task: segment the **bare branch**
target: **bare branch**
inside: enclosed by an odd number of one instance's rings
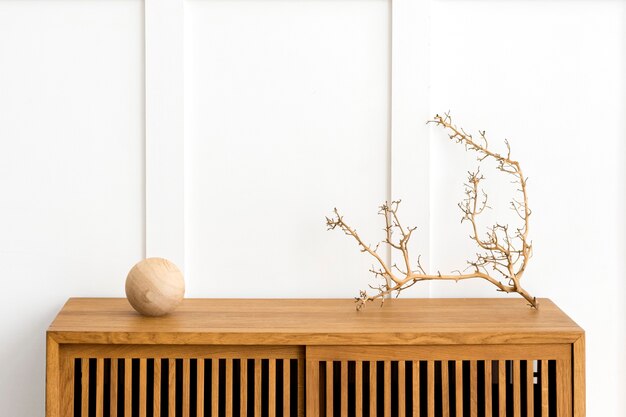
[[[455,270],[451,275],[443,274],[439,271],[435,274],[427,274],[421,264],[421,257],[418,256],[415,268],[412,268],[408,249],[409,240],[416,229],[403,227],[398,215],[400,200],[385,203],[379,207],[379,214],[385,217],[385,242],[392,250],[400,251],[405,264],[402,268],[394,263],[390,268],[377,252],[378,244],[374,249],[364,243],[356,231],[346,224],[336,208],[333,217],[325,217],[328,230],[340,229],[347,235],[354,238],[362,252],[366,252],[375,258],[380,266],[369,269],[376,277],[385,280],[383,285],[369,286],[377,292],[371,296],[365,291],[361,291],[355,299],[359,311],[369,301],[380,299],[382,303],[386,297],[396,291],[396,297],[402,291],[421,281],[438,280],[452,280],[457,281],[475,278],[483,279],[496,286],[498,291],[509,293],[518,293],[527,300],[532,307],[538,308],[537,300],[521,287],[520,281],[532,254],[532,242],[528,242],[529,220],[530,212],[526,190],[527,178],[523,175],[519,162],[512,159],[510,143],[505,138],[506,156],[490,150],[485,131],[479,131],[479,142],[475,140],[471,134],[453,124],[450,114],[446,112],[443,116],[437,115],[428,122],[444,128],[448,133],[449,138],[457,143],[464,145],[466,150],[476,152],[479,163],[490,158],[497,162],[496,169],[513,177],[513,183],[519,184],[518,192],[520,196],[511,200],[510,206],[520,218],[523,224],[511,229],[509,225],[496,223],[488,228],[484,235],[479,234],[477,220],[484,210],[489,208],[487,194],[479,185],[484,178],[479,168],[474,172],[469,172],[465,189],[465,198],[458,205],[462,213],[461,223],[466,220],[470,223],[472,231],[470,237],[483,252],[476,254],[476,259],[468,261],[466,271]],[[398,238],[394,240],[394,230]]]

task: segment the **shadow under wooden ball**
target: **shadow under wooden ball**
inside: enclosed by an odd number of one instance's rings
[[[141,314],[148,316],[162,316],[174,310],[183,300],[185,288],[183,275],[175,264],[164,258],[147,258],[137,263],[128,274],[125,286],[126,295],[132,307]]]

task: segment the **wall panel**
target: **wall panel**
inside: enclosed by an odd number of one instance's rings
[[[0,309],[1,357],[4,363],[0,378],[0,401],[5,416],[42,416],[44,403],[44,330],[64,301],[71,296],[123,296],[124,280],[129,267],[143,256],[144,239],[143,20],[143,2],[135,0],[115,1],[99,0],[77,1],[4,1],[0,2],[0,266],[4,295]]]
[[[376,215],[378,206],[387,198],[389,165],[389,3],[381,0],[349,1],[190,1],[186,2],[185,46],[186,270],[191,295],[267,297],[272,296],[353,296],[367,284],[370,259],[359,253],[355,243],[338,232],[326,232],[324,217],[337,205],[368,242],[376,243],[381,237],[382,219]]]

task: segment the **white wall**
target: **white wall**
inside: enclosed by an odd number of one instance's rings
[[[376,206],[390,195],[404,199],[403,218],[419,227],[414,246],[432,269],[453,270],[473,253],[458,211],[465,171],[475,166],[472,158],[435,128],[422,124],[429,115],[450,109],[464,128],[486,129],[494,145],[507,136],[528,177],[535,253],[524,281],[534,295],[552,298],[588,332],[588,416],[620,416],[626,383],[626,362],[619,346],[626,345],[626,286],[623,279],[626,225],[622,217],[626,207],[625,137],[626,9],[619,1],[580,1],[396,0],[337,0],[146,0],[83,0],[0,0],[0,267],[6,295],[0,308],[0,349],[0,405],[8,416],[44,415],[44,330],[68,296],[122,296],[125,273],[144,254],[179,257],[183,254],[189,296],[352,297],[369,282],[369,261],[343,234],[326,232],[323,219],[336,204],[372,243],[381,233]],[[492,288],[479,282],[425,284],[405,296],[498,296]],[[171,190],[184,195],[184,215],[160,206]],[[507,200],[507,186],[493,181],[490,196]],[[160,191],[156,179],[173,171],[176,178]],[[145,101],[162,93],[174,99]],[[164,215],[162,229],[156,230],[158,215]],[[161,230],[177,232],[171,242]],[[184,7],[184,18],[169,11]],[[144,62],[144,42],[151,52]],[[172,56],[185,56],[178,62],[168,62]]]
[[[511,140],[513,154],[521,163],[527,176],[530,205],[533,211],[530,228],[535,252],[522,282],[533,295],[550,298],[587,331],[588,416],[624,416],[623,394],[626,390],[626,361],[623,354],[626,324],[624,270],[626,266],[624,205],[626,150],[624,117],[626,113],[626,5],[621,1],[585,1],[437,1],[432,4],[431,73],[431,104],[433,111],[452,110],[461,126],[474,130],[485,129],[493,145],[501,145],[504,138]],[[461,199],[466,171],[475,167],[475,160],[439,131],[434,131],[431,144],[432,264],[445,270],[453,269],[475,253],[469,242],[467,224],[459,224],[459,209],[453,204]],[[456,284],[440,283],[431,285],[431,296],[497,296],[493,288],[482,282]],[[495,205],[510,200],[511,187],[500,187],[497,182],[489,194]],[[488,180],[496,180],[503,175],[493,170],[484,172]]]
[[[355,250],[354,243],[327,233],[323,219],[337,205],[350,219],[363,225],[359,231],[375,236],[381,225],[367,223],[388,193],[389,13],[387,1],[334,2],[311,0],[305,2],[240,0],[190,1],[186,3],[185,151],[186,157],[185,265],[190,293],[214,296],[245,297],[354,295],[363,277],[350,272],[353,262],[366,271],[371,262]]]
[[[0,356],[2,363],[0,374],[0,406],[4,416],[42,416],[44,411],[45,329],[68,296],[123,296],[124,276],[130,266],[144,254],[144,224],[143,39],[143,3],[133,0],[112,2],[107,0],[2,1],[0,5],[0,267],[3,293],[0,308]]]

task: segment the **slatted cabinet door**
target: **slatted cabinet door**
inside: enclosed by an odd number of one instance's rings
[[[60,351],[63,380],[60,385],[62,402],[60,416],[65,417],[205,417],[249,417],[262,416],[275,417],[296,417],[304,415],[304,349],[300,347],[280,346],[243,346],[81,345],[65,345]]]
[[[571,345],[563,344],[537,345],[405,346],[309,346],[306,351],[307,369],[307,383],[311,386],[307,400],[307,416],[340,417],[408,417],[462,417],[509,417],[568,417],[572,416]]]

